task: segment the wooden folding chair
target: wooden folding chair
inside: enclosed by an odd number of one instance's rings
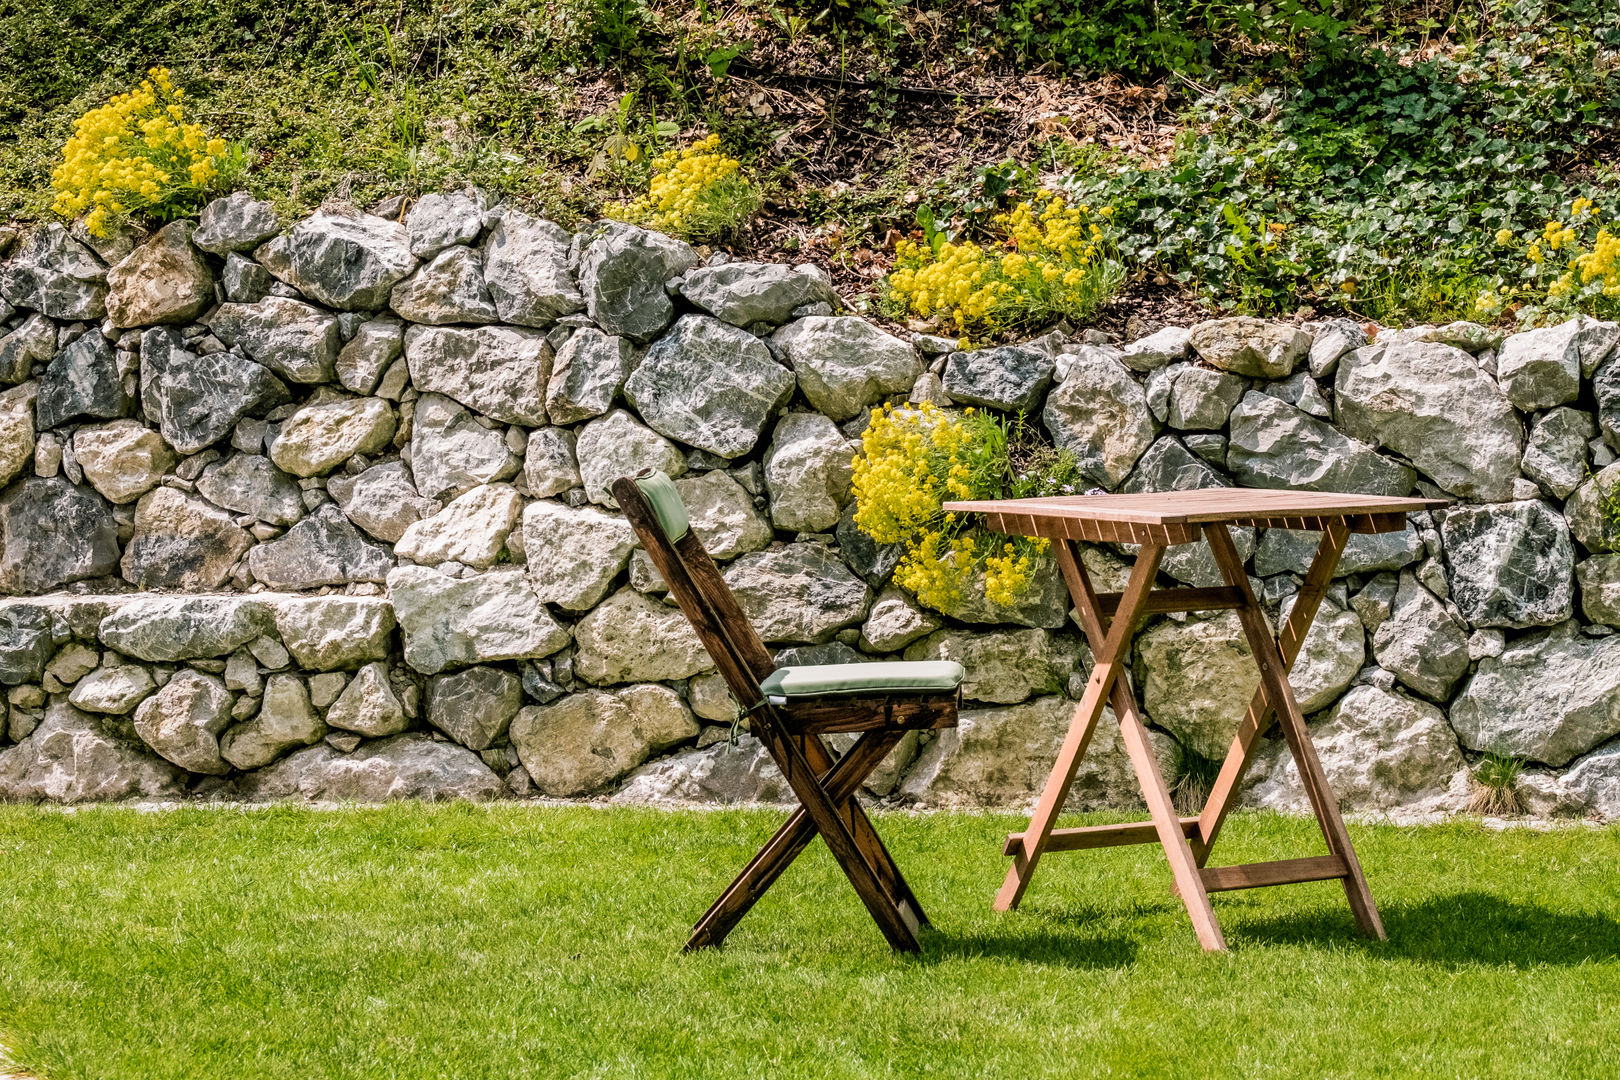
[[[916,929],[929,920],[855,797],[861,783],[909,730],[956,727],[963,668],[954,662],[909,662],[777,667],[692,529],[674,484],[664,473],[649,470],[614,481],[611,490],[674,598],[691,623],[757,736],[774,760],[801,805],[696,924],[685,949],[719,946],[734,926],[816,835],[821,835],[892,949],[917,952]],[[837,758],[820,736],[840,732],[860,733],[853,745]]]

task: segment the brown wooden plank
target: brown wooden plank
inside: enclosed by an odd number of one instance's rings
[[[1336,855],[1329,855],[1202,869],[1200,873],[1206,890],[1212,892],[1343,878],[1347,873],[1344,860]]]
[[[1045,849],[1047,853],[1158,842],[1157,828],[1152,821],[1066,828],[1055,828],[1049,833]],[[1024,833],[1010,833],[1004,844],[1003,855],[1014,855],[1023,840]],[[1188,838],[1196,835],[1198,822],[1197,817],[1183,817],[1180,822]]]
[[[1249,525],[1261,520],[1345,517],[1355,515],[1401,515],[1447,505],[1445,500],[1282,489],[1212,488],[1187,491],[1089,495],[1016,500],[955,501],[944,504],[947,511],[966,513],[1033,515],[1039,518],[1073,518],[1153,525],[1224,523]]]
[[[883,730],[933,730],[956,727],[958,717],[958,694],[945,696],[869,698],[849,696],[835,696],[791,702],[775,707],[787,728],[795,734],[823,734]]]
[[[1156,589],[1148,596],[1143,615],[1158,613],[1234,609],[1244,603],[1240,593],[1228,587],[1202,588],[1175,587]],[[1103,593],[1096,596],[1102,614],[1111,617],[1118,610],[1123,593]]]

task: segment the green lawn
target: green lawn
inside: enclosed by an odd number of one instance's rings
[[[1184,1077],[1611,1077],[1620,1072],[1620,828],[1488,831],[1471,824],[1353,829],[1391,938],[1383,945],[1358,939],[1337,884],[1324,883],[1217,896],[1231,955],[1202,955],[1152,848],[1118,849],[1050,858],[1019,913],[999,916],[988,907],[1004,867],[997,839],[1019,823],[1004,815],[883,816],[879,825],[936,922],[918,959],[891,955],[821,844],[809,850],[717,953],[680,954],[687,927],[776,824],[777,813],[402,805],[355,810],[0,811],[0,1037],[19,1066],[43,1078],[293,1077]],[[1225,862],[1314,853],[1307,821],[1240,815],[1228,826]]]

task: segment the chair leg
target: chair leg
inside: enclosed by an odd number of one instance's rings
[[[739,921],[813,839],[818,831],[803,805],[793,813],[697,923],[685,948],[719,947]],[[853,796],[863,781],[905,733],[901,732],[875,732],[860,738],[838,762],[825,771],[819,781],[833,803],[854,809],[867,832],[873,829]],[[830,762],[830,756],[816,739],[815,745],[822,759]]]

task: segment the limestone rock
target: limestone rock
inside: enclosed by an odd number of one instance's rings
[[[632,774],[614,801],[629,804],[780,804],[792,800],[791,792],[765,748],[753,737],[745,736],[734,746],[724,740],[702,749],[678,754],[646,765]]]
[[[232,251],[227,255],[221,281],[225,300],[236,303],[253,304],[264,298],[275,284],[274,278],[259,264]]]
[[[668,325],[675,311],[665,289],[665,283],[691,269],[699,260],[691,246],[673,238],[623,223],[613,222],[600,227],[585,246],[579,262],[579,284],[591,320],[604,331],[640,342],[649,341]]]
[[[84,712],[126,715],[156,690],[156,685],[148,671],[142,666],[131,664],[100,667],[75,683],[68,699],[71,704]]]
[[[1288,377],[1308,355],[1312,345],[1312,336],[1293,326],[1242,316],[1203,321],[1193,326],[1187,343],[1202,359],[1221,370],[1248,377],[1276,379]]]
[[[232,569],[253,544],[252,537],[234,523],[230,516],[203,500],[190,497],[172,488],[159,487],[142,496],[136,506],[133,532],[120,564],[124,578],[137,586],[148,589],[202,590],[220,587],[230,575]]]
[[[427,499],[453,497],[480,485],[507,479],[516,474],[521,462],[507,445],[504,433],[498,429],[486,428],[458,403],[440,394],[429,393],[417,400],[411,432],[411,470],[417,490]]]
[[[1380,666],[1389,671],[1404,684],[1430,700],[1445,703],[1458,680],[1467,674],[1470,662],[1468,632],[1411,573],[1403,573],[1389,618],[1378,627],[1372,638],[1374,653]]]
[[[326,489],[349,519],[377,539],[391,543],[399,540],[410,525],[439,511],[442,505],[436,500],[420,496],[411,482],[411,473],[401,461],[388,461],[351,476],[339,475],[329,478]]]
[[[1581,320],[1571,320],[1562,324],[1510,335],[1502,342],[1497,359],[1497,379],[1508,399],[1524,411],[1538,411],[1571,402],[1579,395],[1582,372],[1581,357]]]
[[[252,802],[299,797],[309,801],[376,803],[400,799],[428,801],[468,800],[485,801],[501,797],[505,792],[500,780],[474,752],[452,743],[436,741],[422,734],[407,734],[363,745],[351,754],[342,754],[325,744],[298,751],[270,767],[248,775],[239,782],[239,794]]]
[[[257,545],[249,552],[248,565],[255,579],[270,588],[296,590],[358,582],[382,582],[395,561],[387,548],[367,540],[335,505],[327,504],[295,525],[281,538]]]
[[[1612,522],[1604,508],[1606,503],[1620,488],[1620,463],[1613,463],[1583,481],[1565,504],[1564,512],[1568,527],[1575,537],[1589,552],[1598,553],[1613,551],[1620,546],[1620,523]]]
[[[1193,457],[1177,439],[1167,436],[1158,440],[1140,459],[1135,470],[1119,490],[1126,493],[1191,490],[1231,486],[1230,481],[1201,460]],[[1192,543],[1173,545],[1166,552],[1161,567],[1163,572],[1197,587],[1215,587],[1225,585],[1225,580],[1207,542],[1201,539]],[[1229,532],[1241,558],[1245,561],[1254,553],[1256,544],[1255,529],[1248,527],[1234,527]]]
[[[1574,551],[1563,516],[1540,499],[1512,503],[1453,507],[1446,513],[1440,528],[1450,572],[1451,597],[1467,620],[1475,626],[1523,627],[1555,624],[1571,617],[1574,603],[1573,581]]]
[[[404,731],[409,723],[402,706],[389,683],[386,666],[379,661],[363,665],[328,710],[325,719],[329,727],[355,732],[369,738],[382,738]]]
[[[1367,346],[1342,358],[1336,379],[1338,420],[1346,435],[1380,444],[1406,457],[1445,490],[1467,498],[1491,501],[1511,498],[1513,481],[1516,477],[1524,432],[1509,400],[1467,353],[1443,344],[1405,343]]]
[[[25,467],[33,456],[35,449],[34,408],[37,395],[37,384],[31,381],[19,386],[0,392],[0,487],[10,483]]]
[[[1409,525],[1404,531],[1385,533],[1356,533],[1349,537],[1334,576],[1341,578],[1352,574],[1401,569],[1424,558],[1425,547],[1418,530]],[[1308,570],[1318,550],[1321,534],[1311,531],[1268,529],[1264,533],[1254,554],[1253,573],[1260,578],[1282,573],[1293,573],[1303,576]]]
[[[39,682],[54,649],[51,613],[38,604],[13,601],[0,602],[0,683],[10,686]]]
[[[1204,368],[1190,367],[1178,375],[1173,382],[1168,405],[1167,420],[1171,427],[1184,430],[1219,430],[1225,426],[1233,409],[1244,396],[1246,384],[1242,379],[1224,372]]]
[[[1560,786],[1568,802],[1608,822],[1620,821],[1620,744],[1612,744],[1578,759],[1563,776]]]
[[[547,423],[544,400],[551,372],[552,350],[543,332],[504,326],[489,326],[473,328],[411,326],[405,333],[405,352],[412,383],[419,391],[444,394],[474,411],[501,422],[535,426]]]
[[[112,734],[107,724],[64,703],[50,705],[38,727],[23,742],[0,753],[0,801],[73,804],[134,798],[177,798],[185,792],[186,773],[181,769]]]
[[[648,599],[627,586],[593,609],[575,626],[575,674],[595,685],[664,681],[686,678],[709,669],[713,663],[680,610]]]
[[[911,645],[905,652],[905,660],[955,660],[967,671],[961,693],[966,700],[998,704],[1013,704],[1041,694],[1063,693],[1072,674],[1082,671],[1082,656],[1089,663],[1090,657],[1077,640],[1036,629],[979,633],[944,628]]]
[[[151,489],[175,464],[175,457],[158,433],[131,419],[79,428],[74,434],[73,443],[74,454],[88,482],[109,501],[118,504],[132,502]]]
[[[276,235],[280,226],[270,202],[256,200],[247,191],[237,191],[225,197],[213,200],[202,210],[197,228],[191,239],[193,244],[202,250],[219,255],[251,249]]]
[[[455,245],[444,249],[404,280],[393,286],[388,304],[396,314],[411,322],[430,325],[479,324],[495,322],[499,316],[485,283],[481,255],[469,246]]]
[[[636,540],[632,528],[624,518],[590,507],[571,508],[549,500],[531,503],[523,513],[524,549],[527,555],[527,569],[539,600],[572,611],[585,611],[596,605],[624,569]]]
[[[690,526],[710,555],[717,560],[723,561],[767,547],[775,536],[770,523],[754,506],[752,498],[726,471],[713,470],[676,481],[675,486],[687,510]]]
[[[1580,590],[1581,612],[1587,621],[1613,626],[1620,626],[1620,555],[1605,554],[1593,556],[1578,564],[1575,571]]]
[[[142,660],[163,663],[225,656],[274,629],[273,612],[262,600],[243,596],[141,596],[133,598],[105,617],[99,627],[99,638],[107,647]]]
[[[760,323],[779,325],[788,321],[795,309],[818,302],[831,303],[837,298],[824,272],[813,266],[790,267],[779,264],[748,262],[730,262],[717,266],[701,266],[687,272],[680,285],[682,295],[695,306],[729,324],[744,328]]]
[[[351,668],[365,662],[386,659],[395,623],[394,610],[386,599],[379,597],[333,595],[312,597],[277,597],[272,604],[276,627],[282,642],[301,668],[310,671],[328,671]]]
[[[133,412],[135,401],[125,390],[112,345],[101,333],[86,333],[56,354],[39,380],[36,404],[36,425],[41,432],[75,419],[112,419],[126,416]]]
[[[370,215],[322,210],[298,222],[286,235],[270,241],[256,250],[255,257],[277,277],[325,306],[343,310],[378,310],[386,305],[392,286],[416,269],[417,260],[410,252],[410,235],[403,225]]]
[[[1136,636],[1135,676],[1144,709],[1156,724],[1168,730],[1184,745],[1206,758],[1223,758],[1260,679],[1236,612],[1224,612],[1209,618],[1157,622]]]
[[[795,377],[772,358],[766,346],[751,334],[706,316],[685,315],[648,350],[642,362],[625,384],[625,395],[654,430],[679,441],[728,459],[748,453],[758,440],[767,420],[788,401],[795,385]]]
[[[1331,426],[1275,398],[1250,391],[1231,414],[1227,463],[1241,485],[1399,496],[1409,494],[1417,478],[1412,469],[1377,453],[1372,447],[1348,437]]]
[[[32,314],[9,332],[0,336],[0,382],[16,383],[28,378],[35,363],[48,363],[56,351],[57,331],[54,323],[42,314]]]
[[[1119,360],[1132,370],[1140,372],[1151,371],[1182,360],[1186,355],[1192,331],[1187,328],[1167,326],[1129,343],[1121,351]]]
[[[723,574],[744,613],[765,642],[820,642],[828,640],[838,629],[863,621],[869,608],[872,593],[864,581],[849,570],[828,547],[816,544],[795,544],[781,548],[744,555],[731,564]]]
[[[1560,766],[1620,733],[1620,637],[1585,638],[1573,633],[1573,625],[1567,624],[1548,633],[1531,635],[1510,643],[1500,657],[1480,659],[1476,673],[1451,705],[1450,720],[1464,746],[1474,750],[1509,755]]]
[[[799,386],[814,409],[838,421],[852,418],[887,395],[908,391],[924,369],[913,346],[882,332],[863,318],[852,316],[812,316],[796,320],[776,331],[772,340],[777,352],[795,372]]]
[[[353,337],[340,349],[334,365],[337,378],[345,388],[362,395],[373,393],[384,373],[403,353],[404,323],[390,317],[366,321],[357,328]]]
[[[570,234],[553,224],[509,208],[503,208],[493,225],[484,248],[484,276],[501,322],[533,327],[547,327],[556,320],[584,309],[585,303],[569,264]]]
[[[524,708],[512,725],[511,739],[523,764],[541,791],[554,797],[574,797],[595,792],[629,773],[652,753],[696,736],[701,727],[675,693],[662,685],[642,684],[612,693],[590,690],[563,698],[552,705]]]
[[[142,405],[148,419],[158,421],[163,439],[181,455],[194,454],[227,437],[241,418],[260,415],[291,399],[286,385],[265,367],[231,351],[202,356],[185,349],[179,335],[167,327],[146,330],[141,339]]]
[[[62,225],[52,222],[37,228],[13,255],[0,276],[0,297],[14,306],[33,310],[49,318],[63,320],[99,320],[106,315],[106,268],[88,248],[71,237]]]
[[[209,329],[226,345],[240,347],[251,359],[293,382],[307,384],[327,382],[334,378],[336,361],[342,338],[338,319],[326,311],[299,300],[271,295],[251,304],[226,303],[219,306],[208,319]]]
[[[511,485],[491,484],[473,489],[459,496],[430,518],[424,518],[408,526],[394,548],[398,556],[429,565],[452,561],[481,569],[493,566],[505,548],[507,537],[518,524],[522,508],[522,499]]]
[[[1071,451],[1079,462],[1085,476],[1111,490],[1127,477],[1138,459],[1153,442],[1156,426],[1148,410],[1145,392],[1121,363],[1105,356],[1077,360],[1064,382],[1048,396],[1042,418],[1058,449]]]
[[[575,448],[582,485],[590,502],[617,508],[617,503],[609,489],[610,484],[621,477],[634,476],[642,470],[650,468],[662,471],[673,478],[684,474],[687,467],[685,457],[675,445],[635,419],[627,410],[618,409],[588,423],[578,432]]]
[[[524,475],[530,495],[541,498],[561,494],[582,484],[577,460],[576,437],[573,432],[562,428],[549,427],[536,429],[528,433],[523,466]]]
[[[134,729],[144,742],[163,757],[190,772],[215,775],[229,772],[229,767],[220,756],[219,736],[230,723],[233,696],[217,677],[188,669],[174,676],[154,695],[145,699],[134,714]]]
[[[486,749],[503,736],[522,705],[521,680],[512,672],[489,666],[474,666],[449,674],[438,675],[429,680],[426,697],[427,718],[430,723],[459,743],[475,751]]]
[[[860,644],[863,650],[875,653],[897,652],[918,639],[933,632],[940,626],[940,620],[925,610],[911,596],[896,588],[890,587],[882,591],[873,603],[866,621],[862,626]]]
[[[404,638],[404,660],[414,669],[430,676],[449,668],[502,660],[540,658],[551,655],[570,643],[570,634],[551,617],[522,569],[495,570],[464,578],[453,578],[427,567],[398,567],[388,575],[389,594]]]
[[[1049,354],[1023,346],[1011,345],[994,348],[953,352],[947,359],[943,380],[946,392],[956,403],[1030,414],[1038,407],[1053,379],[1056,363]]]
[[[1523,474],[1537,483],[1546,494],[1557,499],[1567,498],[1581,483],[1586,476],[1590,442],[1597,434],[1597,426],[1590,414],[1571,408],[1556,408],[1539,417],[1532,428],[1521,462]]]
[[[278,467],[295,476],[310,477],[329,472],[356,454],[373,454],[389,445],[395,430],[395,416],[388,401],[375,397],[346,399],[303,407],[287,418],[269,449],[270,458]]]
[[[822,532],[835,527],[845,504],[851,500],[852,464],[854,449],[832,421],[818,413],[789,413],[779,420],[764,460],[764,474],[771,498],[770,509],[773,526],[784,531]]]
[[[461,191],[425,194],[413,204],[405,220],[411,253],[419,258],[430,259],[452,245],[474,244],[480,234],[487,205],[483,193],[470,188]]]
[[[295,524],[305,513],[298,483],[292,476],[276,467],[268,457],[255,454],[237,454],[224,461],[208,465],[197,481],[198,491],[210,501],[236,513],[249,514],[260,521],[283,526]]]
[[[980,625],[1012,624],[1020,626],[1056,629],[1066,625],[1072,601],[1053,560],[1048,554],[1032,558],[1029,576],[1030,586],[1013,603],[1004,605],[990,600],[985,592],[985,576],[982,570],[976,572],[972,580],[964,583],[958,595],[941,602],[936,610],[957,621]]]
[[[183,220],[166,225],[106,273],[109,290],[105,301],[108,318],[119,328],[165,323],[185,323],[193,320],[214,303],[214,277],[211,269],[191,244],[193,225]]]
[[[262,702],[258,712],[251,721],[229,728],[220,741],[220,754],[230,765],[243,770],[260,768],[269,764],[288,750],[317,743],[326,735],[328,729],[312,707],[307,686],[300,677],[290,674],[272,674],[266,681]]]
[[[75,486],[62,477],[24,477],[0,493],[0,590],[15,594],[37,594],[78,580],[117,574],[119,556],[117,526],[108,503],[95,492]]]
[[[1352,611],[1338,610],[1325,602],[1307,634],[1290,676],[1290,683],[1303,714],[1309,714],[1325,708],[1338,699],[1362,668],[1365,658],[1364,630],[1360,618]]]
[[[547,411],[553,424],[570,424],[606,413],[613,403],[634,367],[634,351],[628,339],[606,335],[592,327],[583,327],[573,333],[557,354],[547,391]]]

